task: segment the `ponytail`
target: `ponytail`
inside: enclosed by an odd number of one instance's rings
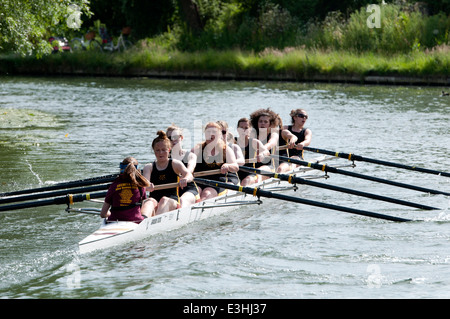
[[[161,130],[157,132],[158,137],[155,138],[152,143],[152,147],[154,150],[154,148],[157,143],[162,141],[165,142],[169,149],[171,148],[171,142],[167,135],[164,131]]]
[[[120,176],[122,180],[127,181],[139,187],[146,187],[150,186],[150,184],[148,180],[141,174],[140,170],[137,169],[138,163],[138,161],[133,157],[126,157],[120,164]]]

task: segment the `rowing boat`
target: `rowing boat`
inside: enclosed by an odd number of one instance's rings
[[[176,229],[191,223],[224,213],[235,207],[244,205],[261,204],[259,198],[237,191],[228,190],[226,194],[222,195],[200,202],[188,207],[179,208],[168,212],[144,219],[142,222],[138,223],[127,221],[109,221],[103,220],[99,228],[91,234],[79,242],[79,250],[80,254],[88,253],[96,250],[109,248],[141,240],[150,236]],[[276,178],[271,178],[250,186],[253,187],[271,191],[276,191],[296,188],[296,186]],[[312,170],[304,167],[300,167],[289,173],[305,178],[317,177],[320,173],[316,170]],[[326,160],[325,156],[315,160],[316,162]]]

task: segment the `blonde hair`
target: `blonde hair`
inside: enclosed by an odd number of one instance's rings
[[[180,132],[179,136],[183,136],[183,134],[182,129],[177,126],[173,124],[166,129],[166,134],[168,137],[169,133],[169,132],[178,131]]]
[[[233,134],[228,131],[228,123],[225,121],[224,121],[221,120],[216,122],[221,126],[221,130],[224,131],[224,129],[227,133],[226,134],[226,142],[229,143],[233,143],[235,142]]]
[[[306,111],[306,110],[299,108],[297,109],[295,109],[291,110],[290,114],[292,123],[295,123],[294,118],[297,115],[295,114],[301,113],[305,113],[303,114],[308,115]]]
[[[223,150],[224,151],[223,154],[224,160],[225,158],[225,151],[227,146],[226,144],[220,136],[218,136],[217,139],[217,144],[216,144],[218,148]],[[205,130],[211,127],[215,128],[220,131],[222,130],[221,126],[216,122],[208,122],[205,126],[204,130]],[[206,141],[204,141],[200,143],[201,149],[203,149],[206,145]],[[221,135],[221,132],[220,133]]]

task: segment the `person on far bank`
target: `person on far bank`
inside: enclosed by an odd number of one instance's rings
[[[132,157],[126,157],[120,164],[120,174],[112,183],[108,190],[102,207],[100,216],[103,218],[108,218],[108,221],[132,221],[138,223],[148,216],[151,208],[145,201],[147,197],[145,188],[150,185],[149,181],[143,176],[137,168],[138,166],[138,161]]]
[[[293,109],[290,113],[292,124],[284,127],[280,138],[280,147],[282,147],[282,141],[286,148],[279,151],[280,156],[290,157],[302,160],[304,159],[303,152],[303,148],[310,145],[312,137],[312,132],[309,128],[305,128],[305,124],[308,117],[307,113],[304,109],[298,108],[300,109]],[[280,164],[277,170],[278,173],[282,173],[294,169],[297,165],[284,162],[280,160]]]

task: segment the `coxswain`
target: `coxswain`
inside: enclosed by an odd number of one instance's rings
[[[150,185],[149,181],[143,176],[137,168],[138,166],[138,161],[132,157],[126,157],[120,164],[120,175],[113,181],[108,190],[102,207],[100,216],[103,218],[108,218],[108,221],[131,221],[139,223],[145,218],[149,216],[151,208],[145,200],[147,198],[145,188]]]

